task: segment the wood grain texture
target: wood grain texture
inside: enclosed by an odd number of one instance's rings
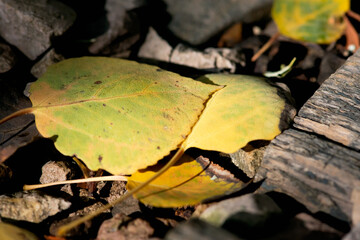
[[[319,134],[356,150],[360,150],[360,51],[357,51],[354,55],[348,58],[344,65],[328,78],[308,101],[304,105],[300,110],[297,117],[295,117],[295,122],[294,127]]]
[[[287,194],[306,206],[310,211],[315,212],[322,211],[347,222],[358,221],[359,211],[358,207],[360,203],[357,197],[360,189],[360,153],[321,137],[294,129],[288,129],[271,142],[264,155],[263,162],[256,175],[255,181],[265,180],[261,187],[267,191],[278,191]]]

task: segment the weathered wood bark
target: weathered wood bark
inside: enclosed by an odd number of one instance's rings
[[[293,129],[289,129],[273,140],[267,149],[261,167],[256,175],[256,181],[266,177],[262,187],[269,191],[278,191],[286,193],[305,205],[309,210],[314,212],[321,211],[328,213],[342,220],[350,222],[352,218],[353,208],[353,199],[359,192],[360,188],[360,153],[342,146],[336,143],[328,141],[318,136]]]
[[[309,100],[305,104],[301,109],[295,119],[294,127],[322,135],[330,139],[360,151],[360,51],[357,51],[356,54],[349,58],[343,66],[339,68],[336,72],[327,79]]]
[[[261,187],[267,191],[279,191],[291,196],[303,204],[311,211],[315,212],[322,211],[342,220],[355,224],[360,222],[360,50],[355,55],[349,58],[344,65],[331,76],[306,103],[300,110],[293,128],[285,131],[272,141],[265,152],[262,164],[257,173],[255,181],[265,180]]]

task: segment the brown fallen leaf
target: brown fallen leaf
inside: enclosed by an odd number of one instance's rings
[[[232,47],[236,44],[240,42],[242,39],[242,23],[234,23],[230,28],[225,31],[219,40],[217,44],[217,45],[219,48],[226,47]]]

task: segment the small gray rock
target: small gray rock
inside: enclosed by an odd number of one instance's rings
[[[236,69],[236,64],[230,60],[223,56],[231,54],[232,49],[226,49],[208,48],[203,51],[199,51],[193,48],[188,47],[183,44],[178,44],[172,52],[170,59],[170,62],[181,65],[183,65],[200,69],[224,69],[228,70],[233,73]]]
[[[220,239],[233,240],[241,240],[238,237],[221,228],[212,225],[206,222],[196,218],[189,219],[190,220],[180,224],[166,234],[165,240],[184,240],[182,239],[191,240],[216,240]]]
[[[254,225],[262,223],[265,219],[274,214],[281,214],[281,209],[277,205],[271,198],[266,195],[260,194],[250,194],[242,196],[225,200],[215,204],[206,209],[200,216],[200,220],[201,219],[216,226],[221,226],[232,217],[236,216],[240,216],[243,214],[244,218],[242,219],[238,217],[237,220],[248,224]],[[252,218],[246,218],[251,215],[255,217]]]
[[[34,0],[30,1],[26,0],[0,0],[0,34],[6,41],[15,46],[29,58],[33,61],[35,59],[51,46],[51,37],[62,35],[75,21],[76,16],[75,12],[70,8],[61,2],[54,0]]]
[[[34,190],[33,192],[17,192],[11,196],[3,195],[0,196],[0,217],[8,218],[16,220],[20,220],[37,223],[41,222],[50,216],[52,216],[70,207],[71,203],[61,198],[58,198],[43,194]]]
[[[98,234],[96,240],[109,240],[107,239],[115,240],[119,240],[132,239],[136,240],[149,239],[150,236],[153,235],[154,231],[153,227],[145,220],[140,218],[132,219],[127,216],[123,214],[117,214],[112,218],[104,221],[101,225],[99,229]]]
[[[43,184],[61,181],[65,181],[69,179],[72,179],[73,174],[74,175],[72,170],[69,166],[69,162],[63,161],[48,161],[42,168],[42,174],[40,178],[40,182]],[[73,195],[70,184],[67,184],[61,187],[61,191],[63,191],[69,194],[69,195]]]
[[[252,22],[260,19],[265,16],[269,15],[272,4],[272,0],[254,0],[250,1],[246,0],[225,0],[221,1],[213,0],[199,0],[195,1],[191,0],[185,0],[181,1],[175,0],[164,0],[167,6],[167,10],[170,14],[172,18],[168,27],[177,37],[193,45],[198,45],[203,43],[222,31],[227,27],[233,23],[240,21]]]
[[[36,63],[31,69],[31,74],[37,78],[38,78],[43,74],[44,74],[49,66],[53,64],[61,61],[65,59],[62,55],[56,53],[54,49],[52,49],[44,55],[41,60]]]
[[[10,46],[6,44],[2,43],[0,43],[0,73],[4,73],[8,71],[15,65],[16,61],[16,57]]]
[[[170,60],[171,53],[173,48],[163,39],[160,37],[154,29],[150,27],[144,43],[141,47],[138,53],[138,56],[142,58],[153,59],[166,62],[169,62]]]
[[[116,204],[113,208],[112,211],[112,215],[114,216],[117,214],[122,214],[129,215],[136,212],[140,212],[141,210],[140,211],[139,201],[135,198],[131,196],[120,203]]]
[[[173,49],[170,44],[160,37],[154,29],[150,28],[148,34],[144,43],[141,47],[137,55],[142,58],[150,59],[167,62],[199,69],[217,69],[226,70],[233,73],[236,69],[236,64],[244,65],[243,59],[237,51],[233,49],[223,48],[208,48],[203,51],[201,51],[183,44],[179,44]]]
[[[267,147],[263,146],[258,148],[249,148],[252,146],[248,145],[244,148],[240,149],[237,151],[228,155],[230,156],[232,162],[240,169],[250,178],[254,177],[258,168],[260,167],[264,152],[265,152],[266,148]]]

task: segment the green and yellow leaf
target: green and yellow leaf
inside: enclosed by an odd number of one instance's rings
[[[220,86],[205,84],[152,66],[114,58],[94,57],[72,58],[50,66],[47,72],[30,87],[30,98],[33,104],[33,112],[38,130],[44,137],[56,139],[55,144],[56,148],[65,155],[74,155],[83,160],[89,168],[94,170],[101,168],[115,174],[130,174],[141,168],[153,164],[178,147],[188,134],[203,110],[204,104],[212,93],[217,90]]]
[[[272,11],[272,16],[278,27],[281,34],[297,40],[320,43],[321,44],[328,44],[338,39],[344,32],[345,28],[344,15],[350,8],[350,0],[274,0]]]

